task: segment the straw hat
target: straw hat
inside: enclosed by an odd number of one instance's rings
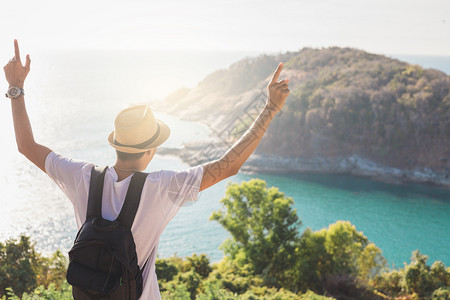
[[[117,116],[115,120],[115,130],[109,135],[108,140],[109,144],[117,150],[126,153],[139,153],[147,151],[160,145],[167,140],[170,134],[170,129],[166,124],[159,120],[155,119],[154,115],[149,107],[145,105],[139,105],[122,110]]]

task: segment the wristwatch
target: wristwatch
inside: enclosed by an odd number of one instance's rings
[[[25,89],[18,87],[12,86],[7,90],[7,94],[6,92],[5,96],[12,99],[16,99],[17,98],[21,95],[25,95],[24,90]]]

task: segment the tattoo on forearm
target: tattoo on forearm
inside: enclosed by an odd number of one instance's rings
[[[218,180],[217,179],[216,174],[215,176],[214,172],[211,171],[211,168],[204,168],[204,176],[203,174],[204,178],[206,176],[210,176],[210,178],[214,181]],[[213,165],[217,163],[216,161]]]
[[[228,167],[238,159],[244,150],[253,142],[262,138],[270,122],[278,111],[273,107],[267,106],[267,95],[263,90],[257,94],[251,102],[243,109],[244,115],[236,117],[221,130],[216,133],[221,143],[212,142],[199,153],[196,158],[196,163],[201,163],[212,160],[219,159],[210,167],[220,173],[227,167]],[[241,134],[242,136],[238,141],[233,143],[233,139]],[[245,123],[253,119],[255,121],[247,127]],[[224,149],[228,149],[228,152],[222,156]],[[221,165],[226,159],[226,166]]]
[[[254,128],[250,128],[241,140],[232,148],[238,157],[242,154],[243,151],[253,142],[260,139],[259,135],[255,132],[258,130]]]

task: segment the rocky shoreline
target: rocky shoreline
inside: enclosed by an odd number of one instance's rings
[[[414,183],[430,185],[448,188],[450,189],[450,178],[449,174],[439,174],[430,169],[424,168],[417,168],[414,170],[404,170],[387,166],[382,166],[370,160],[365,159],[355,155],[338,159],[320,157],[312,158],[296,158],[282,157],[254,154],[243,167],[243,171],[250,172],[277,173],[310,173],[333,174],[346,174],[369,178],[375,180],[393,184]]]
[[[396,184],[413,183],[422,184],[450,189],[450,174],[446,173],[439,173],[427,168],[417,168],[413,170],[404,170],[387,166],[383,166],[373,161],[361,157],[357,155],[351,155],[347,157],[337,158],[317,157],[313,158],[287,157],[254,153],[241,168],[241,172],[250,173],[264,173],[277,174],[300,173],[333,174],[345,174],[367,178],[374,180],[392,184]],[[158,149],[158,154],[165,155],[174,155],[180,157],[181,160],[189,165],[195,165],[210,160],[201,155],[201,150],[208,146],[201,143],[186,145],[183,149],[163,148]],[[226,149],[220,149],[223,147],[218,147],[217,153],[224,153]]]

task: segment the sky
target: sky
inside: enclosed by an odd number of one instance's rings
[[[133,49],[165,51],[208,50],[226,51],[231,50],[265,52],[296,51],[304,47],[324,47],[333,46],[352,47],[380,54],[450,55],[450,0],[276,0],[186,0],[182,1],[168,0],[79,0],[75,1],[23,0],[1,0],[0,17],[0,53],[5,53],[14,38],[18,38],[22,48],[37,50],[84,49],[120,49],[129,50]]]

